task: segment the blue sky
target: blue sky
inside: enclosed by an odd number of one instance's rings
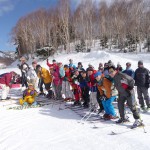
[[[10,38],[9,33],[10,35],[11,30],[16,24],[16,23],[20,17],[25,15],[31,12],[36,10],[36,9],[44,7],[44,8],[48,8],[53,7],[57,4],[57,0],[0,0],[0,50],[15,50],[15,47],[10,44]]]
[[[15,46],[13,46],[10,42],[10,33],[12,29],[16,24],[20,17],[24,16],[25,15],[38,9],[39,8],[46,8],[55,7],[58,1],[59,0],[0,0],[0,50],[5,51],[11,50],[15,50]],[[76,7],[80,1],[81,0],[71,0],[72,4],[72,7]],[[98,1],[100,0],[95,0]]]

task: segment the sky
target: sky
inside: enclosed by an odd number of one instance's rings
[[[58,1],[59,0],[0,0],[0,51],[10,51],[15,50],[15,46],[11,44],[11,39],[10,34],[12,29],[16,24],[20,17],[24,16],[40,8],[46,8],[55,7]],[[80,1],[81,0],[70,0],[72,1],[72,5],[73,7],[77,6]],[[98,1],[100,0],[96,0]]]

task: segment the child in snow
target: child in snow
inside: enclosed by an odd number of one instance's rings
[[[80,83],[81,75],[80,75],[78,70],[76,70],[75,69],[74,74],[72,77],[72,83],[71,83],[73,90],[73,92],[75,99],[74,105],[80,105],[81,103],[80,104],[81,93],[81,89],[79,85],[80,85]]]
[[[110,80],[105,77],[104,78],[102,74],[99,70],[94,76],[96,78],[97,82],[97,86],[100,93],[101,100],[105,111],[105,113],[103,117],[107,120],[114,119],[116,118],[116,114],[113,106],[112,103],[116,98],[116,97],[118,94],[117,90],[114,88],[113,84]]]
[[[54,89],[55,94],[55,98],[58,100],[61,100],[62,98],[61,92],[62,88],[62,80],[59,74],[59,70],[55,69],[54,67],[50,67],[50,72],[52,76],[53,81],[53,85],[52,85]]]
[[[72,100],[73,98],[73,94],[71,90],[72,90],[71,84],[72,82],[71,76],[71,72],[68,65],[64,65],[65,75],[66,76],[62,76],[62,81],[63,79],[62,84],[62,97],[63,97],[65,101]]]
[[[20,104],[25,106],[30,105],[37,105],[37,101],[36,103],[35,98],[37,95],[37,93],[35,89],[34,88],[33,84],[30,83],[28,86],[28,87],[23,93],[23,99],[21,99],[19,100]]]

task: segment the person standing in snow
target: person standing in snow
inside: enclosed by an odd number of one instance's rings
[[[104,70],[103,64],[101,63],[99,63],[98,72],[99,70],[102,74]]]
[[[61,92],[62,88],[62,80],[59,73],[59,70],[55,69],[52,67],[50,67],[50,72],[52,76],[53,82],[53,86],[55,95],[55,99],[57,100],[61,100],[62,98]]]
[[[52,92],[51,87],[52,77],[48,70],[44,68],[39,65],[38,66],[37,64],[36,69],[38,73],[38,77],[44,82],[45,88],[46,89],[48,93],[46,97],[48,98],[52,98]]]
[[[52,60],[52,64],[50,64],[48,58],[47,61],[47,65],[49,68],[53,67],[54,69],[58,71],[59,70],[58,65],[55,59]]]
[[[73,75],[73,73],[76,68],[77,67],[73,64],[73,60],[71,59],[69,59],[69,68],[71,72],[72,77]]]
[[[78,65],[76,69],[78,70],[81,75],[81,72],[84,71],[86,70],[83,68],[83,66],[81,62],[78,62]]]
[[[41,92],[37,95],[40,96],[42,96],[40,95],[45,96],[45,93],[43,91],[43,87],[44,83],[42,77],[41,79],[40,77],[38,81],[38,77],[37,78],[36,87],[40,88],[38,89],[40,90],[36,90]],[[38,75],[38,70],[36,68],[37,64],[38,66],[37,61],[33,61],[32,64],[32,66],[36,74],[37,75]]]
[[[104,76],[108,76],[109,75],[108,70],[109,67],[108,63],[105,63],[104,66],[104,71],[103,72]]]
[[[88,108],[89,106],[90,99],[89,90],[88,81],[87,72],[86,71],[82,71],[81,74],[80,82],[80,86],[82,94],[82,100],[84,101],[83,106],[84,108]]]
[[[81,89],[79,85],[80,85],[80,82],[81,76],[78,70],[76,70],[75,69],[74,74],[72,77],[72,81],[71,85],[73,89],[73,92],[75,99],[74,105],[81,105],[80,99],[81,97],[82,92],[81,94]]]
[[[143,61],[139,60],[141,61],[138,61],[138,67],[135,72],[135,78],[134,76],[135,82],[135,86],[137,86],[137,91],[139,102],[140,105],[142,110],[150,109],[150,99],[149,95],[148,90],[150,83],[150,73],[148,69],[143,66]],[[145,108],[144,99],[146,102],[147,108]]]
[[[26,89],[28,87],[27,80],[27,73],[29,69],[29,67],[27,63],[26,62],[26,58],[24,57],[22,57],[20,58],[21,64],[20,66],[19,64],[17,65],[21,71],[21,79],[22,83],[22,87],[23,89],[25,85]]]
[[[123,69],[120,63],[118,61],[117,65],[117,69],[116,67],[117,71],[118,71],[122,72],[123,70]]]
[[[88,68],[87,69],[87,75],[89,79],[88,85],[90,90],[89,93],[90,91],[90,107],[92,108],[93,107],[97,107],[98,106],[97,95],[97,90],[96,81],[94,77],[94,76],[97,71],[90,67]]]
[[[131,77],[125,74],[120,72],[119,70],[118,72],[114,66],[110,66],[112,67],[109,67],[109,74],[114,80],[114,85],[118,91],[119,95],[118,96],[118,110],[119,108],[120,119],[115,123],[123,123],[128,121],[128,118],[125,117],[124,105],[126,101],[129,107],[133,114],[135,121],[133,125],[133,127],[136,127],[142,125],[142,124],[139,113],[136,107],[136,102],[134,90],[134,79]]]
[[[117,90],[114,87],[113,83],[108,79],[104,77],[103,76],[101,72],[99,71],[93,76],[96,78],[97,82],[97,86],[100,93],[100,98],[102,102],[105,112],[104,116],[103,114],[104,119],[108,120],[112,119],[116,119],[116,113],[112,103],[116,98],[116,97],[118,94]]]
[[[126,63],[126,69],[122,72],[132,77],[133,79],[134,77],[134,72],[131,68],[131,63],[129,62]]]
[[[63,97],[65,101],[72,100],[73,98],[72,88],[71,83],[72,83],[71,72],[68,65],[64,65],[64,67],[65,75],[64,73],[62,69],[61,69],[60,73],[62,80],[62,97]]]
[[[1,75],[0,80],[0,85],[2,89],[2,91],[1,100],[5,100],[9,99],[8,95],[11,87],[13,86],[11,85],[15,82],[15,78],[17,75],[17,73],[13,72],[9,72],[11,73],[6,73]]]

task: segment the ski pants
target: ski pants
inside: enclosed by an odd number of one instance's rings
[[[0,84],[1,88],[2,88],[2,92],[1,99],[6,99],[8,96],[10,89],[10,87],[5,85],[6,84]]]
[[[101,110],[104,110],[103,103],[102,105],[102,100],[100,100],[100,93],[98,89],[97,92],[97,99],[99,106]]]
[[[121,94],[119,94],[118,101],[118,105],[119,113],[121,118],[125,119],[125,116],[124,105],[127,100],[127,105],[128,105],[133,114],[134,119],[139,119],[140,117],[139,113],[136,107],[136,102],[134,94],[132,94],[129,96],[121,96]]]
[[[60,84],[58,85],[53,85],[54,89],[55,95],[57,99],[61,99],[62,97],[61,90],[62,92],[62,85]]]
[[[73,84],[74,89],[73,92],[74,90],[73,94],[74,92],[75,101],[79,101],[81,97],[81,89],[79,85],[75,84]]]
[[[91,92],[90,95],[90,106],[94,105],[97,106],[98,106],[97,97],[97,91],[95,92]]]
[[[145,103],[144,105],[144,99],[146,102],[147,107],[150,107],[150,100],[148,92],[148,88],[144,87],[141,87],[137,86],[137,92],[139,101],[139,105],[140,103],[141,107],[144,107]],[[144,98],[143,99],[143,97],[144,97]]]
[[[25,72],[22,72],[22,87],[26,86],[25,87],[27,88],[28,87],[26,74]]]
[[[43,93],[43,86],[44,84],[43,79],[39,79],[38,87],[39,87],[41,93]]]
[[[82,87],[81,90],[82,94],[82,98],[85,104],[88,105],[90,101],[89,88],[90,87]]]
[[[106,114],[113,115],[111,116],[116,116],[115,110],[113,104],[112,103],[116,98],[116,96],[113,96],[109,98],[110,99],[104,100],[102,102],[103,106]]]
[[[63,81],[62,84],[62,90],[63,98],[73,98],[73,94],[71,90],[71,86],[69,82],[67,81]]]

